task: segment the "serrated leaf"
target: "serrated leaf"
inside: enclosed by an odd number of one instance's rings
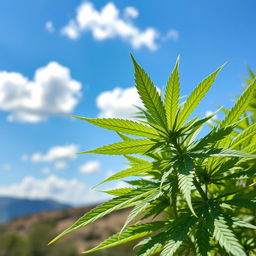
[[[167,201],[166,198],[163,197],[159,199],[161,200],[155,200],[155,201],[151,203],[150,207],[148,209],[147,213],[143,216],[142,220],[146,219],[150,217],[152,217],[152,219],[156,218],[159,214],[163,213],[165,209],[169,206]]]
[[[214,231],[213,235],[214,237],[225,250],[235,256],[246,256],[246,253],[245,253],[243,248],[228,225],[227,224],[224,217],[220,215],[217,219],[216,217],[214,220]]]
[[[234,106],[228,113],[226,117],[221,123],[221,127],[224,127],[229,125],[233,123],[238,121],[244,112],[246,111],[253,96],[253,92],[255,89],[256,85],[256,81],[255,79],[252,83],[244,92],[239,98],[237,102]]]
[[[253,210],[256,210],[256,200],[246,198],[242,197],[244,198],[236,198],[229,200],[224,201],[225,203],[236,206],[241,208],[245,208]]]
[[[152,190],[152,194],[149,195],[138,203],[130,213],[126,220],[126,221],[121,231],[122,232],[130,222],[134,220],[137,216],[143,213],[151,204],[153,202],[161,196],[162,196],[162,192],[157,189],[153,189],[155,190]]]
[[[234,126],[232,125],[230,126],[229,126],[217,129],[214,129],[208,134],[197,142],[193,148],[190,150],[196,150],[206,146],[210,144],[214,144],[219,141],[226,137],[226,136],[231,134],[234,128]]]
[[[149,163],[150,162],[141,158],[136,157],[127,155],[127,157],[125,154],[125,158],[129,160],[130,163],[128,164],[131,166],[135,166],[137,165]]]
[[[218,73],[223,67],[222,65],[221,67],[211,74],[200,83],[194,90],[191,94],[186,101],[182,110],[180,114],[180,116],[177,127],[178,126],[179,128],[187,119],[197,106],[204,97],[208,91],[211,87]]]
[[[251,229],[256,230],[256,226],[241,219],[236,217],[232,217],[231,220],[232,218],[232,226],[235,227],[241,227]]]
[[[198,225],[195,235],[196,249],[197,255],[200,256],[207,256],[210,249],[210,235],[204,222],[202,220]]]
[[[168,232],[168,240],[165,244],[163,250],[160,255],[163,256],[173,256],[174,254],[178,249],[187,237],[190,230],[195,223],[196,222],[196,218],[187,214],[186,215],[184,214],[185,215],[180,215],[172,224],[171,228]]]
[[[144,70],[139,66],[133,57],[131,55],[134,66],[135,72],[135,77],[136,87],[142,101],[144,105],[151,115],[154,120],[161,126],[167,130],[167,124],[164,106],[160,96],[156,88],[151,80]]]
[[[149,171],[151,171],[153,167],[152,163],[147,163],[145,164],[137,165],[127,169],[121,171],[109,177],[103,181],[99,183],[95,186],[93,187],[95,187],[107,182],[119,179],[131,176],[133,176]]]
[[[229,147],[230,148],[235,148],[237,147],[242,143],[248,139],[251,138],[256,135],[256,123],[254,124],[253,124],[246,129],[237,136],[231,143]]]
[[[192,152],[189,154],[194,157],[231,157],[244,157],[253,158],[256,156],[241,151],[225,148],[213,148],[208,150],[204,150]]]
[[[84,215],[79,219],[71,226],[51,241],[50,241],[49,245],[53,243],[65,235],[76,230],[86,226],[109,214],[114,211],[132,206],[137,200],[139,200],[144,197],[145,197],[152,192],[146,190],[138,189],[133,191],[126,195],[115,198],[100,205],[90,211]]]
[[[144,237],[158,230],[164,228],[165,224],[167,223],[163,221],[159,221],[157,222],[153,222],[140,225],[136,225],[130,226],[121,233],[120,232],[108,238],[103,242],[96,247],[92,249],[85,252],[83,253],[89,253],[104,249],[110,248],[131,241],[135,240],[139,238]]]
[[[81,120],[86,121],[97,126],[108,129],[113,131],[120,132],[132,135],[140,136],[150,138],[155,138],[159,137],[159,134],[153,129],[140,123],[131,120],[127,120],[114,118],[102,118],[94,119],[81,117],[77,116],[72,116],[74,117]]]
[[[166,232],[162,232],[158,234],[145,240],[144,244],[140,250],[136,255],[137,256],[150,256],[155,254],[156,253],[160,252],[163,246],[168,239],[168,233]]]
[[[127,183],[133,186],[143,187],[151,185],[151,186],[156,184],[155,182],[147,180],[141,179],[137,179],[139,180],[134,180],[124,181]]]
[[[112,155],[121,155],[132,154],[143,153],[149,150],[155,143],[155,142],[148,140],[133,140],[131,141],[127,141],[110,144],[96,149],[83,152],[81,152],[78,154],[94,153]]]
[[[184,156],[178,160],[178,184],[181,191],[185,198],[190,209],[192,213],[196,216],[196,215],[193,209],[191,201],[191,192],[193,185],[193,171],[194,165],[193,161],[190,157],[186,156]]]
[[[178,57],[174,68],[167,82],[166,90],[165,95],[165,106],[168,128],[171,129],[173,128],[179,104],[180,90],[179,71],[179,57]]]
[[[134,139],[127,136],[121,133],[117,132],[118,136],[124,141],[129,141],[134,140]]]
[[[110,195],[117,196],[121,196],[126,194],[129,193],[135,189],[131,187],[126,187],[128,188],[122,188],[110,190],[102,190],[99,192],[103,192]]]

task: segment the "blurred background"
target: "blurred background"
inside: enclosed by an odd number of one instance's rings
[[[243,90],[244,80],[247,75],[246,65],[256,70],[255,32],[256,18],[255,14],[256,4],[255,0],[235,0],[217,1],[161,0],[86,1],[76,0],[71,1],[55,0],[11,0],[0,2],[0,139],[1,143],[0,168],[0,256],[9,255],[74,255],[96,244],[107,236],[120,229],[128,211],[121,211],[104,219],[90,228],[67,238],[69,242],[61,241],[52,247],[46,247],[47,242],[56,234],[71,224],[93,205],[108,199],[104,194],[90,189],[92,186],[116,172],[126,168],[126,160],[118,156],[79,155],[75,153],[118,141],[118,136],[113,133],[72,118],[71,114],[89,117],[110,117],[131,118],[136,109],[133,105],[142,106],[139,97],[134,88],[132,63],[128,54],[132,53],[160,89],[164,87],[177,56],[181,56],[180,74],[181,78],[182,94],[187,95],[205,77],[226,61],[229,63],[220,74],[210,92],[197,109],[197,114],[204,116],[216,111],[219,106],[230,107],[234,98]],[[109,256],[122,255],[131,255],[131,244],[124,247],[95,254]],[[123,187],[123,181],[102,186],[101,189]],[[219,112],[215,118],[222,119]]]

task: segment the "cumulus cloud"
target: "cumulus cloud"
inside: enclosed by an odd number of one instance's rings
[[[100,171],[100,169],[101,165],[99,161],[95,160],[91,161],[89,161],[79,167],[79,171],[82,173],[87,174],[94,173]]]
[[[78,103],[81,93],[82,84],[81,83],[73,79],[68,68],[61,65],[56,62],[50,62],[49,64],[36,70],[33,80],[30,80],[21,74],[13,72],[0,71],[0,110],[9,112],[8,121],[14,121],[36,123],[45,120],[51,116],[70,114]]]
[[[104,200],[106,198],[97,192],[89,190],[85,184],[76,179],[63,179],[58,177],[54,175],[51,175],[43,179],[39,179],[31,176],[27,176],[23,178],[20,183],[12,184],[8,186],[0,186],[0,195],[14,197],[36,199],[52,199],[63,202],[74,204],[79,204],[97,202]]]
[[[112,118],[116,117],[117,118],[132,118],[137,111],[138,113],[138,109],[134,106],[143,107],[142,103],[135,87],[131,87],[124,89],[120,88],[116,88],[111,91],[107,91],[103,92],[97,97],[96,102],[97,106],[100,110],[99,117]]]
[[[139,13],[137,9],[131,6],[129,6],[124,9],[124,14],[125,18],[137,18],[139,15]]]
[[[68,160],[76,158],[76,153],[78,150],[78,146],[73,144],[69,144],[71,145],[59,146],[55,146],[51,148],[45,153],[38,152],[33,154],[32,155],[31,157],[27,157],[27,159],[31,160],[32,162],[45,163],[53,162],[57,161],[57,163],[56,164],[63,167],[64,166],[63,162],[64,160]]]
[[[149,27],[144,30],[139,29],[134,23],[133,20],[139,16],[138,10],[133,7],[126,7],[123,12],[118,9],[114,3],[110,2],[105,5],[101,10],[96,10],[92,2],[83,2],[77,9],[76,13],[76,17],[68,22],[66,26],[62,28],[61,33],[71,39],[78,39],[82,33],[91,32],[94,39],[100,41],[108,39],[116,38],[120,38],[131,44],[133,48],[137,49],[142,47],[146,47],[151,50],[157,50],[157,44],[156,42],[159,36],[158,31],[153,28]]]
[[[45,24],[45,28],[48,32],[53,33],[55,32],[55,28],[52,22],[53,21],[47,21]]]

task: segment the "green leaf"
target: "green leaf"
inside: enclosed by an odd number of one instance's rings
[[[177,163],[178,165],[178,181],[179,187],[187,202],[190,209],[192,213],[196,216],[196,215],[193,209],[191,201],[191,192],[193,185],[193,174],[194,164],[192,159],[188,156],[184,156],[179,159]]]
[[[135,189],[131,187],[125,187],[127,188],[122,188],[110,190],[105,191],[101,190],[100,192],[104,192],[104,193],[115,196],[121,196],[129,193]]]
[[[117,132],[118,136],[124,141],[129,141],[134,140],[134,139],[127,136],[121,133]]]
[[[226,250],[227,253],[231,253],[231,255],[236,256],[246,256],[246,255],[242,246],[234,234],[231,227],[228,225],[223,213],[221,209],[215,205],[210,205],[210,207],[203,213],[205,213],[206,223],[208,228],[213,235],[215,239],[220,245],[222,247]]]
[[[136,186],[143,187],[151,185],[152,187],[152,183],[154,186],[156,183],[152,181],[141,179],[137,179],[139,180],[134,180],[124,181],[127,183],[133,186]]]
[[[128,164],[131,166],[135,166],[137,165],[149,163],[150,162],[141,158],[136,157],[127,155],[127,156],[124,157],[129,160],[130,163]]]
[[[206,146],[210,144],[214,144],[219,141],[221,140],[228,135],[230,135],[232,132],[234,128],[234,126],[232,125],[229,126],[217,129],[214,129],[208,134],[197,142],[193,148],[190,150],[194,151],[201,148]]]
[[[256,156],[241,151],[229,149],[227,148],[211,148],[213,149],[191,152],[190,155],[194,157],[231,157],[247,157],[252,158]]]
[[[114,211],[132,206],[135,202],[146,196],[152,192],[146,190],[138,189],[133,191],[126,195],[115,198],[100,205],[90,211],[83,216],[79,219],[71,226],[51,241],[49,244],[53,243],[65,235],[76,230],[86,226],[109,214]]]
[[[244,112],[247,110],[253,96],[253,91],[255,91],[256,85],[256,81],[255,79],[252,83],[239,98],[237,102],[234,106],[228,113],[226,117],[221,123],[221,127],[224,127],[229,125],[238,121]]]
[[[72,117],[74,117],[81,120],[86,121],[90,123],[98,126],[104,128],[118,132],[126,133],[127,134],[145,137],[150,138],[155,138],[159,137],[159,135],[156,130],[153,129],[140,123],[130,120],[117,119],[113,118],[103,118],[93,119],[75,116]]]
[[[244,197],[242,198],[236,198],[229,200],[224,201],[225,203],[236,206],[241,208],[245,208],[253,210],[256,210],[256,200],[250,199]]]
[[[180,90],[179,71],[179,57],[178,57],[174,68],[167,82],[165,97],[165,106],[168,128],[171,129],[173,128],[176,117],[179,104]]]
[[[151,171],[153,167],[152,163],[147,163],[145,164],[137,165],[133,167],[126,169],[115,174],[109,177],[103,181],[99,183],[95,186],[94,187],[98,186],[109,181],[111,181],[123,178],[130,176],[133,176],[150,171]]]
[[[242,143],[248,139],[251,138],[256,135],[256,123],[254,124],[253,124],[246,129],[242,132],[233,140],[232,141],[230,146],[228,147],[231,148],[235,148],[237,147]]]
[[[155,254],[156,253],[160,252],[162,248],[166,241],[168,241],[168,233],[166,232],[162,232],[152,237],[148,238],[144,241],[144,244],[140,250],[136,255],[137,256],[150,256]]]
[[[161,196],[162,196],[162,192],[156,189],[154,190],[152,190],[152,194],[151,194],[145,198],[135,206],[133,210],[132,210],[127,218],[127,219],[121,231],[125,229],[128,224],[132,221],[139,215],[143,213],[151,204],[153,202]]]
[[[143,216],[142,220],[146,219],[150,217],[152,217],[152,219],[156,218],[159,214],[163,213],[166,208],[169,207],[169,203],[167,199],[163,197],[160,198],[151,203],[150,207],[148,209],[147,213]]]
[[[246,253],[245,253],[243,248],[235,236],[230,228],[227,224],[224,217],[222,216],[218,216],[218,218],[215,218],[214,221],[214,231],[213,235],[214,237],[225,250],[235,256],[246,256]]]
[[[92,249],[85,252],[83,253],[89,253],[94,252],[100,250],[109,248],[135,240],[139,238],[144,237],[158,230],[163,228],[166,224],[166,222],[160,221],[156,222],[153,222],[140,225],[136,225],[130,226],[121,233],[120,232],[108,238],[103,242],[96,247]]]
[[[135,72],[135,77],[136,87],[142,101],[144,105],[151,115],[156,122],[161,126],[168,130],[167,126],[167,122],[164,108],[163,103],[159,94],[156,87],[155,87],[153,83],[145,72],[137,63],[133,57],[131,55],[134,66]]]
[[[130,141],[127,141],[115,143],[101,147],[98,148],[93,150],[82,152],[81,152],[78,154],[94,153],[112,155],[121,155],[132,154],[143,153],[149,150],[155,143],[155,142],[148,140],[134,140]]]
[[[236,217],[232,217],[232,226],[235,227],[241,227],[251,229],[256,230],[256,226],[245,221],[241,219]]]
[[[202,220],[198,225],[195,235],[196,248],[197,254],[199,256],[208,256],[208,253],[210,249],[210,244],[209,246],[210,240],[210,235],[204,222]]]
[[[211,87],[216,77],[219,72],[223,67],[222,65],[221,67],[211,74],[198,85],[191,94],[186,101],[182,110],[180,114],[180,118],[178,120],[178,127],[182,127],[181,126],[187,119],[197,106],[199,103],[204,97],[208,91]]]
[[[164,246],[163,250],[160,255],[163,256],[173,256],[174,254],[178,249],[187,237],[190,230],[196,222],[196,218],[187,214],[183,214],[178,217],[177,218],[172,224],[170,231],[168,231],[168,240]]]

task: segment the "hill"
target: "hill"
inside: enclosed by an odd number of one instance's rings
[[[16,236],[26,241],[26,246],[22,245],[24,250],[30,250],[23,253],[15,251],[14,255],[26,256],[43,255],[57,256],[59,255],[66,256],[81,255],[77,252],[81,252],[93,247],[111,235],[117,232],[121,229],[130,210],[128,209],[118,211],[107,216],[95,223],[85,228],[69,234],[52,246],[47,246],[47,244],[51,239],[73,223],[86,212],[92,209],[95,206],[87,206],[89,207],[74,208],[58,211],[44,212],[16,219],[0,227],[0,239],[4,242],[3,235]],[[131,242],[130,244],[90,254],[92,256],[121,256],[134,255],[132,251],[133,245]],[[9,250],[5,251],[7,246],[4,247],[3,243],[1,242],[0,247],[0,254],[4,255],[13,256]],[[56,247],[63,249],[65,247],[65,253],[57,251]],[[36,250],[36,254],[31,254],[32,250]],[[42,254],[38,253],[39,249],[43,251]],[[72,246],[72,252],[67,253]],[[12,241],[12,248],[15,248],[15,246]],[[33,245],[28,249],[24,248],[27,247]],[[22,248],[19,243],[18,247]],[[7,254],[1,253],[1,251]]]
[[[40,212],[45,211],[50,211],[63,209],[70,208],[70,206],[66,204],[64,204],[51,200],[36,200],[24,199],[16,198],[4,197],[0,197],[0,223],[6,222],[18,217],[29,215]]]

